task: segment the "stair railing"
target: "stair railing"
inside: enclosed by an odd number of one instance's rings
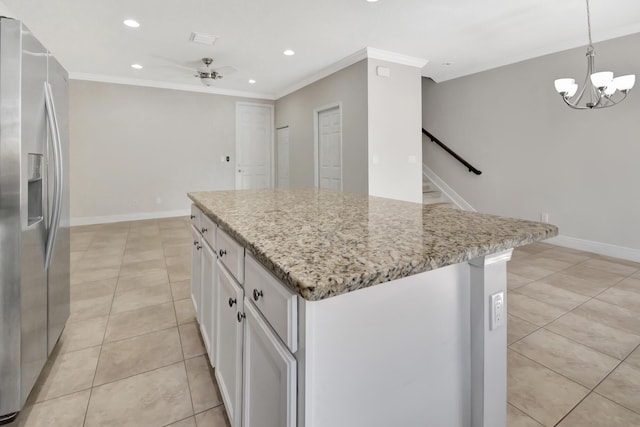
[[[461,163],[468,168],[469,172],[472,172],[477,175],[480,175],[482,172],[470,164],[442,142],[430,133],[423,128],[422,133],[452,156]]]

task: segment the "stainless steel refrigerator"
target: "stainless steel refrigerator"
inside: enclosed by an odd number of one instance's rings
[[[8,421],[20,411],[61,334],[69,315],[70,269],[68,150],[68,74],[52,55],[20,21],[1,17],[0,22],[0,423]]]

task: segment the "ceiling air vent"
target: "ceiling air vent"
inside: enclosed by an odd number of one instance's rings
[[[193,42],[211,46],[215,44],[217,37],[212,35],[202,33],[192,32],[189,38],[189,40]]]

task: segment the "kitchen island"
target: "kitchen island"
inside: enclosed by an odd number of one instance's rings
[[[309,189],[301,190],[254,190],[190,193],[194,226],[194,262],[192,294],[209,354],[232,426],[297,427],[381,426],[469,426],[500,427],[506,424],[506,264],[513,248],[557,235],[557,228],[551,225],[456,210],[443,205],[424,205],[360,195]],[[210,248],[200,253],[198,247]]]

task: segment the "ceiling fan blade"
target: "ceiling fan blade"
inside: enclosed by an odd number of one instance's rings
[[[215,71],[220,74],[226,76],[227,76],[235,73],[239,71],[234,67],[230,66],[224,66],[220,67],[217,67],[211,70]]]
[[[167,66],[171,66],[183,69],[192,72],[193,72],[195,68],[196,70],[197,64],[190,66],[175,59],[156,54],[151,54],[152,57],[159,60],[164,62],[167,63]]]

